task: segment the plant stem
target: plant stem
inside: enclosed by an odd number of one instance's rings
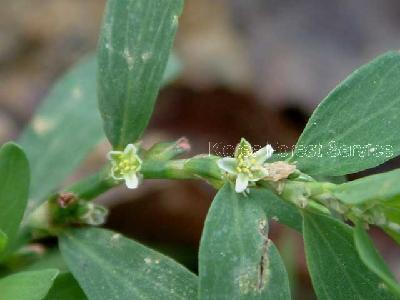
[[[219,186],[222,179],[222,175],[215,162],[218,158],[211,156],[201,156],[188,159],[171,160],[167,161],[161,160],[148,160],[143,162],[140,172],[145,179],[203,179],[215,186]],[[110,175],[110,168],[107,166],[98,172],[85,178],[69,187],[59,194],[66,193],[73,193],[78,199],[91,200],[102,194],[112,188],[121,184],[121,181],[114,180]]]
[[[185,164],[187,160],[185,158],[180,160],[162,161],[144,161],[141,170],[142,175],[146,179],[192,179],[196,178],[194,174],[185,169]]]
[[[73,193],[77,198],[87,200],[91,200],[102,194],[112,188],[120,184],[110,176],[110,172],[109,167],[104,167],[103,169],[96,173],[87,177],[80,181],[67,188],[64,192]]]

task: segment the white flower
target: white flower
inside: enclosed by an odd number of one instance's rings
[[[111,161],[112,166],[111,169],[111,176],[116,180],[125,180],[126,186],[130,189],[134,189],[138,187],[141,175],[139,174],[140,168],[141,170],[142,161],[138,155],[138,148],[132,144],[128,144],[124,150],[125,151],[110,151],[106,157]]]
[[[271,157],[274,151],[270,144],[254,153],[250,143],[242,138],[240,143],[237,146],[235,150],[234,158],[230,157],[225,157],[219,160],[218,163],[218,167],[229,174],[236,176],[235,192],[239,193],[245,192],[250,182],[256,182],[269,175],[268,172],[264,166],[265,161]]]

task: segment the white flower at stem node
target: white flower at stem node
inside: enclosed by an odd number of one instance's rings
[[[236,147],[234,157],[225,157],[219,160],[217,163],[220,169],[236,177],[235,190],[238,194],[244,192],[252,182],[256,182],[268,176],[269,173],[264,164],[272,155],[274,151],[271,145],[267,145],[254,153],[250,143],[243,138],[242,138],[240,142]]]
[[[142,165],[142,161],[138,155],[138,146],[129,143],[123,151],[110,151],[106,157],[111,161],[111,176],[116,180],[124,180],[126,185],[129,189],[133,189],[137,188],[140,182],[142,176],[139,172]]]

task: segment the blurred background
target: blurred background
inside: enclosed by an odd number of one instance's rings
[[[192,154],[207,153],[217,145],[236,144],[242,135],[258,146],[270,143],[277,147],[294,145],[312,111],[330,90],[354,69],[386,51],[400,48],[400,2],[396,0],[338,0],[328,1],[306,0],[187,0],[175,45],[175,51],[182,64],[182,71],[177,80],[162,90],[151,124],[144,137],[144,142],[148,145],[161,140],[173,140],[185,135],[192,143]],[[17,137],[55,81],[85,54],[95,51],[105,0],[2,0],[0,14],[0,144]],[[197,270],[197,249],[205,216],[215,191],[207,185],[197,182],[147,181],[140,190],[130,191],[122,188],[111,191],[98,200],[112,208],[107,226],[161,250],[185,264],[193,271]],[[271,236],[281,250],[291,278],[295,299],[315,299],[305,265],[301,239],[296,232],[272,222]],[[400,253],[387,238],[377,231],[373,233],[379,247],[396,275],[400,276]],[[84,166],[70,181],[100,167],[109,147],[105,142],[88,158]],[[398,160],[381,166],[379,170],[400,167]]]

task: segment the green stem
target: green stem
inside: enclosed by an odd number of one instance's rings
[[[89,176],[67,188],[65,192],[73,193],[77,198],[87,200],[91,200],[102,194],[112,188],[118,185],[119,183],[113,179],[110,175],[110,171],[108,167],[106,167],[94,174]]]
[[[202,156],[188,159],[183,159],[166,161],[162,160],[148,160],[143,162],[140,172],[145,179],[176,179],[180,180],[185,179],[203,179],[215,186],[220,186],[219,182],[222,175],[215,162],[218,158],[211,156]],[[97,173],[88,177],[87,177],[64,190],[64,192],[74,194],[78,199],[91,200],[102,194],[108,190],[122,183],[111,178],[109,167],[105,167]]]
[[[140,172],[142,173],[145,179],[194,179],[195,175],[189,172],[185,168],[185,164],[188,160],[182,159],[181,160],[161,161],[144,161]]]

